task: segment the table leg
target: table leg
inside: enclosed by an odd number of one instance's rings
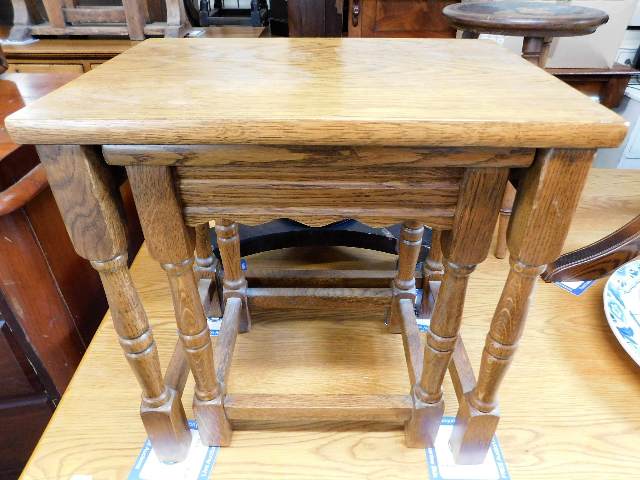
[[[467,169],[462,183],[452,229],[443,233],[442,242],[444,257],[444,273],[425,345],[422,375],[412,389],[414,409],[405,429],[407,445],[411,447],[432,446],[439,428],[444,409],[442,394],[442,383],[456,344],[461,323],[468,276],[478,263],[482,262],[488,254],[501,200],[507,181],[508,168]]]
[[[398,253],[399,255],[397,272],[392,284],[393,295],[388,322],[388,328],[391,333],[402,333],[402,320],[399,308],[400,299],[406,298],[411,299],[414,303],[416,295],[415,272],[422,241],[424,226],[418,222],[414,221],[404,221],[400,236],[398,240]]]
[[[243,333],[248,332],[251,326],[251,322],[247,300],[247,282],[241,267],[240,246],[240,241],[238,233],[238,225],[234,222],[227,220],[217,220],[215,228],[224,272],[223,283],[223,304],[226,303],[226,299],[232,297],[241,298],[243,307],[240,322],[239,332]]]
[[[485,457],[498,424],[499,416],[497,392],[511,362],[523,330],[529,303],[537,275],[542,272],[546,264],[559,256],[595,151],[589,150],[538,150],[535,161],[526,173],[518,189],[509,233],[508,244],[511,256],[509,275],[494,314],[483,352],[480,370],[476,387],[466,394],[460,405],[450,443],[456,462],[466,464],[481,463]]]
[[[208,326],[200,300],[193,268],[195,243],[193,229],[187,228],[183,221],[181,208],[177,199],[171,171],[168,167],[128,166],[127,171],[149,251],[167,273],[172,295],[180,339],[196,384],[193,407],[201,439],[205,444],[224,446],[229,444],[231,439],[231,426],[224,412],[223,393],[215,374],[213,351]]]
[[[433,278],[436,275],[442,276],[444,272],[442,248],[441,245],[441,232],[432,228],[431,233],[431,244],[428,255],[423,265],[423,294],[421,311],[422,309],[422,315],[426,315],[428,310],[430,290],[429,283]]]
[[[142,389],[141,418],[158,457],[164,461],[181,461],[186,457],[191,441],[191,437],[180,398],[173,389],[167,388],[163,382],[157,349],[146,315],[127,267],[127,246],[124,223],[120,214],[119,195],[97,148],[76,146],[39,146],[38,151],[40,158],[46,169],[50,186],[63,217],[70,237],[78,254],[89,260],[99,273],[104,286],[114,326],[127,359]]]
[[[542,68],[545,66],[547,59],[549,50],[553,40],[553,37],[524,37],[522,51],[522,57],[534,64]]]
[[[502,259],[506,256],[507,248],[507,233],[509,221],[512,212],[516,191],[515,187],[509,181],[504,195],[502,201],[498,223],[496,246],[494,254],[496,258]]]
[[[208,222],[195,226],[195,248],[196,252],[194,269],[201,289],[201,300],[205,308],[205,312],[207,316],[222,317],[222,308],[218,293],[218,287],[216,267],[217,259],[213,256],[213,252],[210,237],[210,231]]]

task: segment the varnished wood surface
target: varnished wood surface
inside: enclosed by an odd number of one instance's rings
[[[449,39],[380,39],[272,38],[268,39],[149,39],[8,119],[6,124],[15,140],[24,143],[116,144],[201,143],[431,145],[435,146],[578,147],[618,146],[626,131],[625,120],[493,42]]]
[[[578,36],[592,33],[601,25],[607,22],[609,18],[606,12],[599,9],[571,4],[564,2],[498,0],[489,2],[464,2],[445,7],[443,13],[455,27],[468,31],[510,35],[521,35],[531,37],[549,37]]]
[[[640,398],[639,370],[618,344],[607,326],[602,307],[602,280],[578,298],[540,280],[526,331],[507,380],[500,391],[503,417],[497,431],[513,479],[536,479],[635,478],[640,457],[637,447],[640,413],[634,398]],[[400,336],[384,333],[383,314],[378,308],[357,312],[345,310],[288,312],[255,310],[252,332],[238,337],[229,384],[230,394],[374,394],[406,395],[408,377]],[[136,407],[140,392],[119,347],[108,317],[99,331],[22,477],[29,480],[67,480],[73,474],[93,475],[94,480],[126,478],[146,437]],[[427,476],[424,450],[405,448],[402,428],[374,432],[368,423],[354,424],[341,422],[328,427],[318,424],[297,431],[294,426],[272,430],[237,430],[231,448],[224,448],[218,455],[212,479],[421,479]],[[597,239],[633,218],[640,209],[638,193],[639,171],[592,170],[564,250],[571,250]],[[487,328],[509,267],[507,262],[489,257],[470,278],[462,332],[472,363],[477,366]],[[161,269],[143,249],[133,265],[133,276],[151,320],[164,368],[176,344],[175,323],[168,286]],[[366,258],[371,269],[393,269],[396,257],[337,249],[319,256],[316,250],[303,250],[294,257],[316,268],[318,258],[332,258],[332,268],[357,268],[355,259]],[[291,253],[273,253],[248,260],[252,266],[292,265]],[[454,415],[457,403],[451,382],[445,380],[446,415]],[[184,398],[188,418],[193,418],[190,404],[193,388],[191,377]]]

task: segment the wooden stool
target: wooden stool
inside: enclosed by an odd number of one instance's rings
[[[463,32],[462,38],[477,38],[482,33],[510,36],[523,36],[522,57],[543,68],[554,37],[578,36],[591,34],[601,25],[608,21],[608,15],[601,10],[564,3],[516,1],[510,0],[499,0],[497,1],[461,3],[445,7],[443,13],[452,25]],[[500,210],[495,254],[496,258],[505,258],[507,250],[507,230],[515,196],[515,188],[510,181],[505,192]]]
[[[146,41],[73,83],[6,119],[7,128],[17,141],[36,144],[75,248],[100,271],[119,341],[143,391],[141,415],[157,455],[164,460],[180,460],[186,455],[190,440],[180,396],[190,370],[195,380],[193,407],[203,441],[210,445],[230,445],[233,426],[250,420],[361,421],[404,424],[408,447],[432,446],[444,411],[442,384],[449,368],[460,406],[450,443],[457,462],[483,462],[499,420],[497,393],[521,338],[536,277],[560,252],[596,149],[619,145],[626,133],[625,120],[491,42],[423,39],[159,39]],[[388,331],[401,333],[410,383],[403,395],[261,395],[226,392],[237,334],[250,331],[252,307],[303,307],[308,305],[335,308],[335,302],[388,308]],[[237,221],[251,226],[284,216],[311,225],[324,225],[348,217],[376,227],[402,222],[397,272],[387,288],[275,287],[250,288],[241,265]],[[146,315],[127,268],[124,227],[105,163],[126,167],[149,251],[166,272],[174,304],[179,343],[164,377]],[[477,381],[459,336],[468,277],[488,253],[504,190],[511,171],[521,175],[509,236],[511,268],[489,328]],[[424,345],[417,328],[415,309],[415,270],[425,224],[439,233],[444,272]],[[214,352],[197,283],[211,265],[205,225],[213,218],[224,271],[221,288],[225,309]],[[262,93],[278,89],[278,109]],[[468,83],[465,72],[483,70],[476,81]],[[439,258],[434,252],[428,264],[437,271]],[[89,101],[100,98],[108,91],[109,102]],[[259,86],[236,95],[244,85]],[[200,259],[194,271],[194,250]]]

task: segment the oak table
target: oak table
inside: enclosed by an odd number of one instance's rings
[[[500,393],[504,411],[497,434],[513,480],[583,480],[587,478],[634,478],[640,460],[636,437],[640,427],[640,410],[628,399],[640,396],[638,368],[618,343],[607,324],[603,308],[603,279],[578,297],[539,279],[518,356]],[[383,335],[383,312],[375,306],[358,310],[332,309],[277,310],[257,308],[252,311],[253,331],[239,337],[228,387],[235,392],[270,394],[292,393],[322,395],[329,393],[405,393],[408,377],[403,362],[402,340],[396,335]],[[139,389],[118,346],[111,318],[107,315],[21,477],[25,480],[62,480],[89,475],[95,480],[126,479],[147,436],[133,406],[139,399]],[[246,426],[234,432],[233,446],[219,450],[211,477],[216,480],[259,479],[337,480],[382,478],[397,480],[426,479],[425,451],[405,448],[402,426],[391,426],[383,432],[374,423],[330,422],[300,426],[292,423],[276,430]],[[591,169],[565,244],[566,251],[596,240],[635,216],[640,209],[640,196],[636,194],[640,171]],[[357,249],[305,248],[259,254],[248,259],[248,268],[329,269],[348,271],[365,268],[379,270],[394,268],[396,256]],[[161,268],[143,245],[130,270],[149,316],[159,350],[161,365],[166,366],[176,340],[170,293]],[[470,358],[479,359],[487,326],[509,269],[508,263],[489,256],[470,277],[463,330]],[[445,385],[445,415],[455,415],[456,397],[448,378]],[[192,418],[191,403],[193,379],[189,378],[183,399],[188,418]],[[327,361],[327,352],[334,352],[334,361]],[[544,382],[533,381],[544,371]]]
[[[457,462],[476,463],[483,460],[499,419],[497,392],[521,335],[536,276],[559,254],[596,148],[617,146],[627,132],[623,119],[503,48],[483,41],[348,39],[167,39],[146,41],[7,119],[10,134],[19,142],[36,144],[77,252],[90,260],[102,278],[120,343],[142,389],[141,417],[158,456],[172,462],[185,457],[190,441],[181,400],[188,366],[195,380],[194,413],[205,444],[230,445],[233,422],[330,419],[405,423],[407,447],[431,446],[444,411],[442,384],[448,365],[460,404],[450,444]],[[402,334],[410,384],[405,395],[270,395],[226,393],[237,333],[250,330],[249,305],[296,308],[313,304],[327,308],[340,299],[356,304],[389,308],[387,331]],[[355,218],[373,226],[402,222],[397,273],[389,289],[299,288],[248,289],[240,263],[236,220],[253,224],[284,216],[316,226],[343,218]],[[164,378],[146,314],[127,268],[125,234],[105,163],[126,166],[149,250],[168,275],[180,340]],[[477,382],[459,336],[468,276],[486,257],[509,173],[521,176],[509,235],[510,269],[487,336]],[[214,354],[197,283],[207,276],[194,268],[195,230],[202,232],[208,221],[215,220],[224,271],[222,294],[225,304],[221,331]],[[444,271],[424,349],[415,326],[415,266],[424,224],[440,232]],[[262,92],[279,90],[279,105],[272,105]],[[467,83],[468,73],[475,73],[475,83]],[[198,256],[207,254],[199,240]]]

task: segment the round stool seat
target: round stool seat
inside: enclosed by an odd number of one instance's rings
[[[564,2],[534,2],[506,0],[461,3],[449,5],[443,9],[443,13],[452,25],[460,30],[481,33],[487,33],[511,36],[542,37],[558,37],[586,35],[592,33],[601,25],[607,22],[609,17],[605,12],[598,9],[568,4]]]

